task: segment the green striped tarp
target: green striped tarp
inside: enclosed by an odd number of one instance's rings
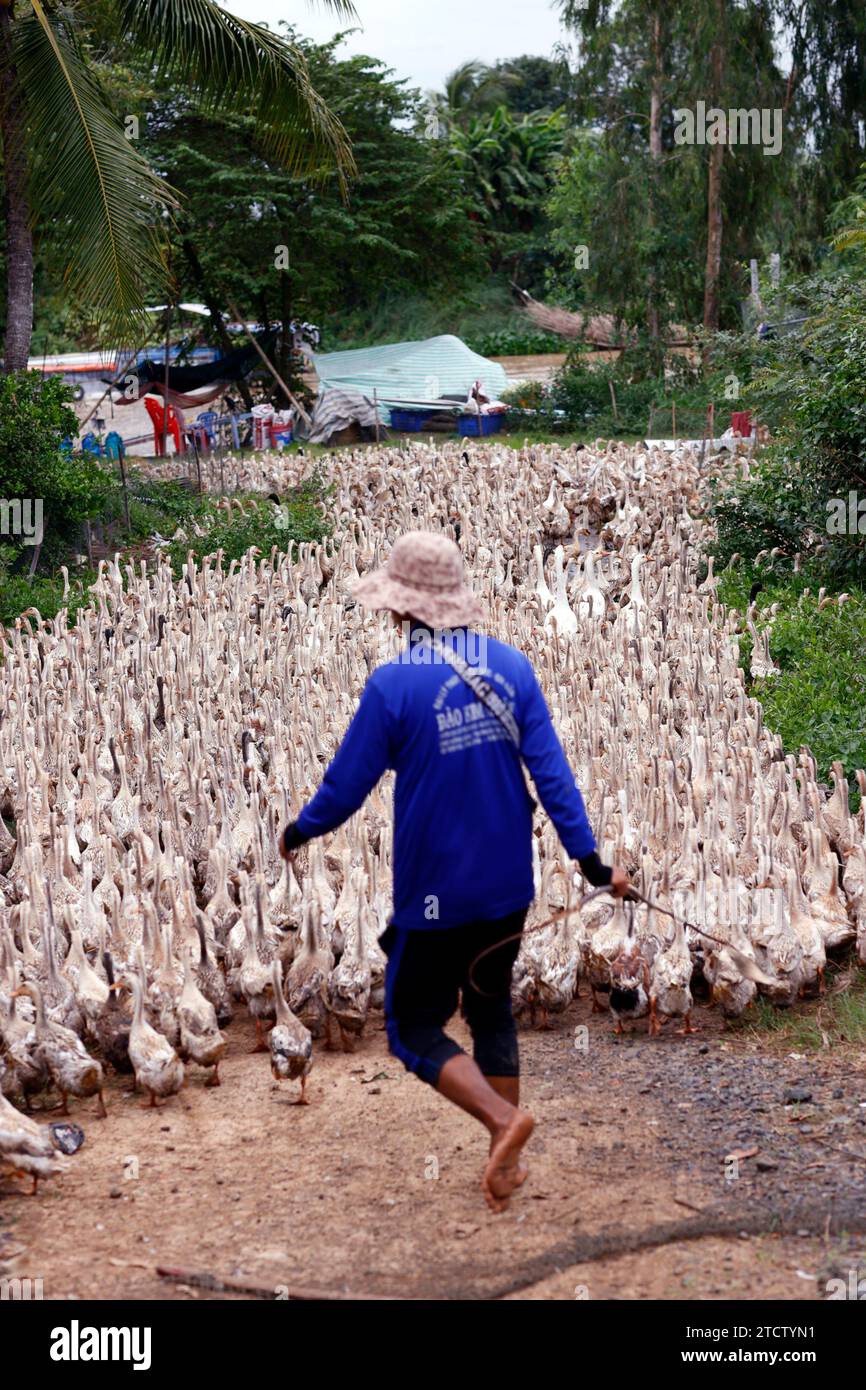
[[[502,366],[473,352],[455,335],[440,335],[426,340],[393,344],[371,348],[316,355],[313,359],[319,380],[320,392],[334,387],[355,389],[372,399],[374,391],[384,401],[432,402],[447,394],[460,393],[467,397],[474,382],[480,378],[486,395],[494,400],[507,387],[507,376]]]

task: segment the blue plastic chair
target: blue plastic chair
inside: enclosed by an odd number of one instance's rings
[[[97,436],[93,432],[89,432],[82,438],[81,445],[82,452],[98,457],[103,457],[103,448]]]
[[[118,461],[125,458],[126,453],[124,439],[115,431],[111,431],[106,437],[104,446],[106,457]]]
[[[196,426],[202,428],[206,433],[208,444],[211,449],[215,449],[217,442],[217,425],[219,418],[218,413],[214,411],[206,411],[199,413],[194,422]]]

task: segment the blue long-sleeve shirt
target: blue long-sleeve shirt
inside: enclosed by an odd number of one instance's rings
[[[513,712],[520,732],[520,757],[502,725],[451,667],[410,646],[404,655],[378,668],[369,678],[355,714],[317,793],[297,817],[297,830],[308,839],[332,831],[357,810],[387,769],[395,769],[393,921],[400,928],[429,929],[500,917],[529,905],[534,894],[531,849],[533,803],[521,767],[521,757],[568,854],[578,860],[596,849],[581,796],[530,663],[518,650],[489,637],[456,629],[450,643],[470,665],[476,665]]]

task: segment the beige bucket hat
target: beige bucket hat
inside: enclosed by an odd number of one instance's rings
[[[405,616],[411,616],[436,629],[471,626],[482,620],[485,613],[484,605],[465,583],[462,553],[455,543],[442,534],[416,531],[407,533],[396,541],[386,564],[362,578],[354,588],[354,594],[365,606],[376,609],[390,609]]]

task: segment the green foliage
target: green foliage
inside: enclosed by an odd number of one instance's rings
[[[0,375],[0,497],[9,500],[17,498],[41,499],[43,506],[43,526],[48,547],[58,537],[71,536],[83,519],[95,515],[105,503],[109,489],[108,477],[95,460],[64,454],[60,447],[64,436],[77,433],[78,425],[74,412],[70,409],[71,389],[59,378],[42,376],[34,371]]]
[[[262,152],[254,120],[199,110],[167,87],[151,97],[142,126],[144,148],[184,198],[173,263],[180,298],[212,297],[223,308],[231,298],[251,320],[288,323],[295,316],[321,324],[325,331],[324,350],[357,338],[370,339],[369,325],[403,298],[425,303],[454,299],[484,271],[480,243],[470,216],[470,208],[444,143],[417,133],[423,114],[421,95],[392,80],[382,63],[367,57],[337,58],[337,41],[317,46],[290,33],[310,72],[311,82],[344,126],[358,165],[346,196],[336,173],[323,180],[287,175],[279,163]]]
[[[810,747],[825,778],[834,759],[841,760],[852,783],[853,800],[857,801],[852,772],[858,767],[866,767],[866,667],[862,658],[866,647],[866,592],[851,590],[851,599],[840,608],[834,600],[820,608],[815,586],[819,577],[814,569],[795,575],[777,575],[745,565],[723,573],[717,596],[725,603],[745,613],[752,584],[759,579],[764,587],[757,599],[761,609],[778,603],[778,612],[770,630],[770,652],[781,674],[751,683],[750,691],[763,704],[767,726],[781,736],[786,751],[796,753],[804,743]],[[752,643],[747,632],[740,640],[742,664],[748,674]]]
[[[79,607],[91,602],[84,587],[96,580],[96,571],[84,570],[77,575],[73,592],[64,600],[64,583],[61,575],[35,575],[32,580],[27,578],[26,574],[10,572],[9,566],[14,558],[7,547],[0,546],[0,626],[12,626],[19,615],[31,608],[36,608],[44,619],[51,620],[63,606],[67,606],[71,619]]]
[[[224,565],[239,559],[253,546],[266,556],[273,547],[280,551],[286,550],[290,541],[320,541],[326,533],[326,523],[322,507],[323,489],[320,480],[314,479],[303,484],[283,497],[279,505],[256,496],[244,498],[244,512],[233,510],[230,514],[208,503],[197,519],[199,526],[207,531],[204,537],[172,542],[166,551],[175,573],[179,575],[190,551],[199,559],[222,551]]]
[[[484,356],[516,356],[542,354],[561,354],[565,347],[562,339],[555,335],[536,329],[524,318],[515,314],[512,323],[504,327],[486,331],[468,332],[464,338],[468,347]]]
[[[145,73],[170,86],[182,105],[194,100],[200,112],[240,112],[276,167],[315,178],[331,167],[341,180],[353,166],[344,130],[313,84],[303,52],[294,42],[232,15],[210,0],[115,0],[109,4],[75,3],[48,6],[25,0],[12,17],[13,86],[23,107],[32,203],[48,235],[67,291],[105,314],[112,329],[140,336],[149,283],[170,286],[172,274],[163,256],[163,210],[176,207],[175,195],[120,120],[130,108],[115,101],[108,82],[112,59],[135,58]],[[342,0],[327,0],[340,16],[353,12]]]
[[[810,316],[801,329],[766,343],[767,361],[745,393],[745,400],[771,428],[776,444],[755,462],[749,478],[716,490],[713,508],[719,534],[719,554],[726,560],[735,550],[752,559],[760,550],[780,546],[789,554],[818,555],[825,583],[866,583],[866,538],[861,534],[828,532],[831,499],[847,500],[850,492],[866,498],[866,396],[862,368],[866,355],[866,288],[862,276],[864,264],[861,252],[859,266],[788,287],[785,300],[790,317],[805,310]]]
[[[473,201],[489,261],[493,270],[506,269],[510,275],[532,283],[539,283],[547,256],[544,244],[544,222],[540,211],[549,197],[565,136],[566,122],[561,112],[514,115],[502,104],[489,114],[473,117],[450,131],[449,149],[451,159],[459,171],[465,196]]]
[[[708,146],[676,143],[674,109],[694,109],[699,99],[714,107],[785,109],[783,146],[777,155],[767,158],[758,144],[740,144],[724,157],[722,168],[721,326],[738,327],[748,290],[747,261],[758,252],[781,251],[786,264],[799,264],[805,248],[798,199],[804,148],[811,132],[790,97],[776,57],[777,7],[751,3],[718,5],[712,0],[662,6],[647,0],[584,4],[563,0],[564,22],[579,34],[580,65],[574,77],[577,134],[548,207],[559,256],[550,286],[570,308],[584,303],[634,324],[648,323],[651,304],[657,313],[662,332],[666,324],[689,325],[703,321],[707,225]],[[650,156],[650,122],[654,91],[659,99],[659,158]],[[722,46],[721,90],[715,91],[713,59],[716,42]],[[574,247],[589,247],[589,266],[574,267]],[[814,254],[812,240],[805,243],[806,265]]]

